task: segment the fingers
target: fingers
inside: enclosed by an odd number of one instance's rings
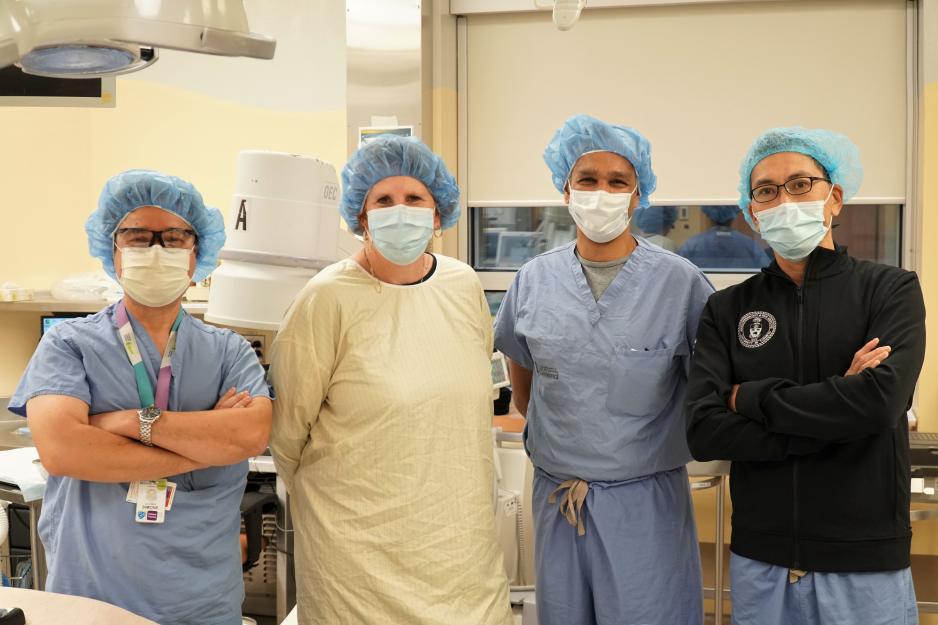
[[[214,409],[223,409],[232,407],[237,400],[237,394],[236,390],[233,386],[222,396],[216,404]]]
[[[214,408],[216,410],[222,409],[243,408],[248,407],[253,403],[253,398],[248,391],[237,392],[233,386],[220,398]]]
[[[876,359],[864,364],[860,367],[860,371],[864,370],[868,368],[874,368],[878,367],[885,358],[881,359]]]
[[[878,342],[878,338],[868,343],[856,353],[850,368],[845,375],[855,375],[868,368],[874,368],[880,365],[891,353],[891,346],[884,346],[873,348],[873,345]]]
[[[253,399],[247,391],[243,391],[237,395],[238,399],[235,404],[230,407],[234,408],[243,408],[249,406],[253,400]]]
[[[860,357],[872,350],[879,342],[879,337],[872,339],[855,353],[855,360]]]
[[[887,346],[883,346],[875,349],[867,353],[855,360],[856,363],[861,366],[865,365],[873,361],[883,361],[891,352],[891,347]]]

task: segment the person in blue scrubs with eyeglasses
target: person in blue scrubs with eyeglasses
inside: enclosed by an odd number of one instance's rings
[[[629,218],[638,207],[647,208],[656,186],[649,141],[637,130],[577,114],[558,130],[543,153],[556,189],[562,193],[577,226],[576,241],[536,256],[519,270],[499,309],[495,330],[495,346],[509,358],[513,395],[518,409],[526,414],[525,447],[535,467],[533,494],[538,619],[541,625],[607,625],[634,624],[700,625],[703,619],[700,559],[686,464],[690,459],[684,432],[683,399],[699,315],[713,289],[703,273],[684,258],[631,235]]]
[[[207,207],[196,188],[182,179],[152,171],[131,170],[109,179],[86,226],[90,252],[123,287],[124,298],[94,315],[57,324],[40,342],[9,404],[9,410],[27,418],[40,459],[49,474],[38,531],[49,563],[45,590],[106,601],[164,625],[240,625],[244,593],[240,549],[240,503],[246,484],[248,457],[261,453],[267,445],[272,408],[265,372],[247,341],[231,331],[210,326],[183,311],[181,301],[191,281],[204,279],[214,268],[226,235],[219,210]]]

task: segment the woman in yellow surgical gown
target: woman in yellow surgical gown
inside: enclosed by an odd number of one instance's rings
[[[425,253],[433,231],[455,225],[459,212],[459,189],[440,159],[418,140],[387,135],[371,141],[352,156],[342,173],[344,191],[340,209],[351,231],[365,234],[363,250],[317,274],[295,299],[274,344],[271,373],[276,397],[271,446],[279,473],[291,493],[295,535],[297,591],[300,624],[509,625],[511,621],[507,582],[494,529],[491,418],[491,317],[479,282],[471,268],[451,258]]]

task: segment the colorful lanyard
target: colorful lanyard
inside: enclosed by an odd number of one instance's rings
[[[172,326],[168,341],[166,350],[162,357],[157,383],[157,389],[155,399],[152,385],[150,381],[123,301],[120,301],[116,309],[116,319],[118,331],[129,360],[133,367],[141,408],[155,405],[161,410],[167,410],[172,369],[171,358],[175,350],[177,332],[185,313],[181,308]]]

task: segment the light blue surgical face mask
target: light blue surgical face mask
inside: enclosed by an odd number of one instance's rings
[[[761,235],[774,251],[784,258],[791,261],[800,261],[808,257],[825,237],[832,224],[825,223],[824,209],[832,193],[833,187],[825,200],[801,202],[785,202],[773,208],[755,213]]]
[[[432,235],[434,227],[434,209],[408,206],[402,204],[386,208],[376,209],[367,212],[368,232],[376,250],[387,260],[398,265],[408,265],[416,261],[425,251]]]

